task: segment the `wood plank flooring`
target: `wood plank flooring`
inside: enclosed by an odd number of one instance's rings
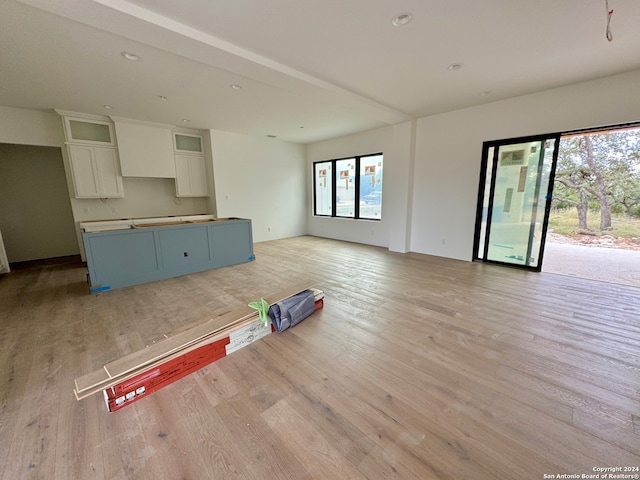
[[[277,479],[306,480],[389,479],[541,479],[562,474],[594,474],[595,467],[640,467],[640,289],[414,254],[395,254],[380,248],[311,237],[302,237],[255,244],[256,262],[118,290],[90,295],[85,281],[86,269],[79,263],[32,265],[0,277],[0,479]],[[284,334],[273,334],[111,415],[99,395],[77,402],[73,396],[74,379],[195,323],[301,281],[325,291],[325,308]]]

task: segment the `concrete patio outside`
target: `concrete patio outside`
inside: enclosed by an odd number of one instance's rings
[[[566,243],[555,235],[549,234],[546,242],[542,268],[543,272],[596,280],[607,282],[640,287],[640,249],[629,250],[607,245],[588,245],[573,243]]]

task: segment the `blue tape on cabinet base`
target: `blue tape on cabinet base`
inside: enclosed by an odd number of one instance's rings
[[[256,259],[255,255],[252,255],[248,257],[248,261],[254,261]]]
[[[101,286],[90,288],[90,293],[96,293],[110,290],[111,287],[107,285],[108,286]]]

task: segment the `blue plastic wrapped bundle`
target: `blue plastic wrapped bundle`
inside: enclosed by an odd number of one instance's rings
[[[310,290],[306,290],[302,292],[272,305],[269,309],[269,315],[277,333],[279,333],[286,329],[294,326],[304,319],[312,314],[315,310],[315,304],[314,293]]]

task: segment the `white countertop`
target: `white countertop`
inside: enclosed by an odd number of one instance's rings
[[[213,214],[200,214],[198,215],[160,217],[156,217],[129,219],[82,222],[80,224],[82,231],[87,233],[117,230],[125,230],[148,224],[163,223],[168,224],[175,223],[212,221],[216,219]]]

